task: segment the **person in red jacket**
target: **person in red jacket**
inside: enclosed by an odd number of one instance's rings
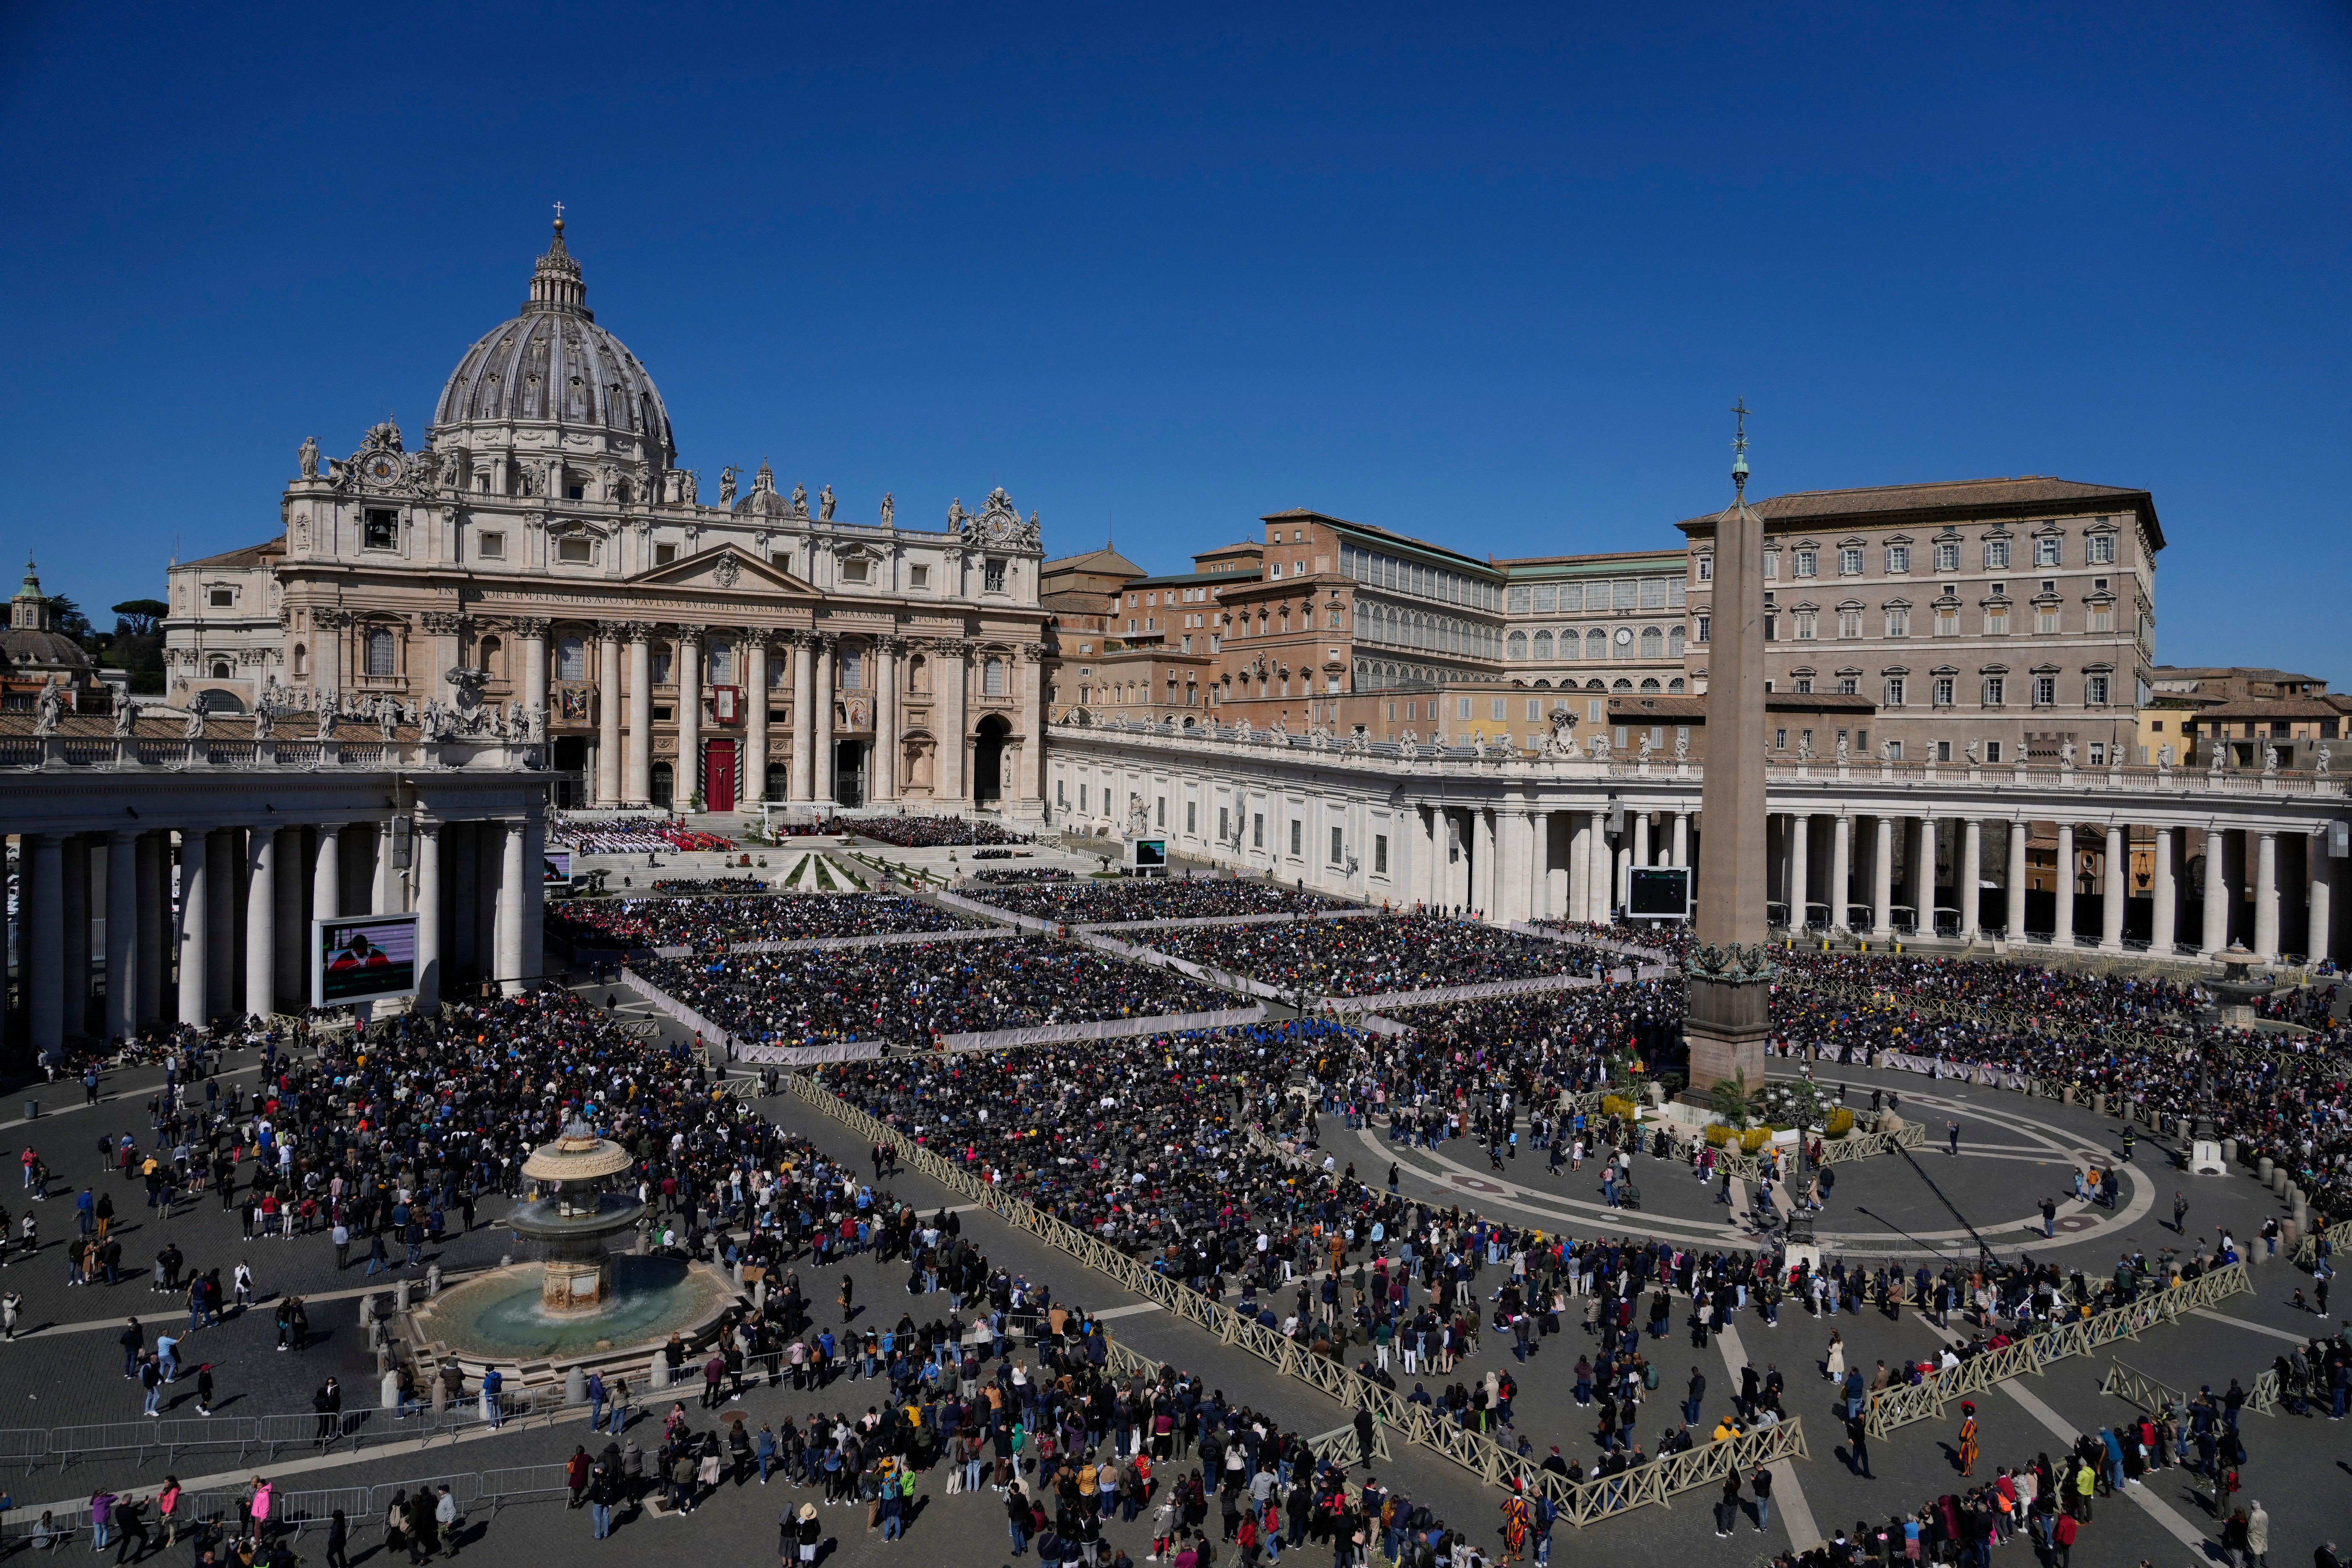
[[[2055,1521],[2053,1537],[2054,1551],[2055,1568],[2070,1568],[2072,1547],[2079,1533],[2079,1523],[2072,1514],[2062,1512]]]

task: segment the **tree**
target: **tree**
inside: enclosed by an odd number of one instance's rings
[[[1717,1081],[1710,1090],[1711,1108],[1733,1131],[1745,1131],[1750,1119],[1752,1094],[1743,1070],[1736,1072],[1732,1078]]]
[[[159,631],[161,621],[170,614],[168,602],[151,598],[125,601],[111,607],[118,618],[116,636],[151,637]]]
[[[87,615],[73,599],[66,595],[49,595],[48,603],[53,626],[56,630],[79,643],[89,645],[95,642],[93,629]]]

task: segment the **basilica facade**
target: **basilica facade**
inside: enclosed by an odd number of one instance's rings
[[[577,775],[562,805],[728,809],[766,801],[811,807],[992,808],[1017,817],[1041,814],[1045,654],[1038,526],[999,489],[975,512],[952,500],[943,531],[902,525],[887,494],[866,522],[843,518],[831,487],[783,490],[765,460],[746,482],[729,467],[711,499],[698,472],[679,467],[669,416],[646,366],[594,317],[560,218],[520,312],[472,343],[448,378],[420,449],[389,421],[373,426],[349,458],[322,460],[315,439],[303,442],[274,540],[172,568],[166,664],[173,704],[369,710],[392,701],[429,726],[453,734],[545,734],[555,768]]]

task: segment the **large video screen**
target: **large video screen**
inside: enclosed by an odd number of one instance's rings
[[[1690,913],[1690,870],[1686,868],[1635,868],[1631,870],[1626,913],[1630,919],[1685,919]]]
[[[410,913],[352,916],[312,921],[311,994],[313,1005],[334,1006],[407,996],[416,992],[417,914]]]

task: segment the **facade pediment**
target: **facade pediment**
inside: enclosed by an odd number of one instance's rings
[[[814,584],[730,542],[648,570],[625,580],[634,585],[677,589],[704,589],[731,593],[760,592],[814,596],[820,592]]]

